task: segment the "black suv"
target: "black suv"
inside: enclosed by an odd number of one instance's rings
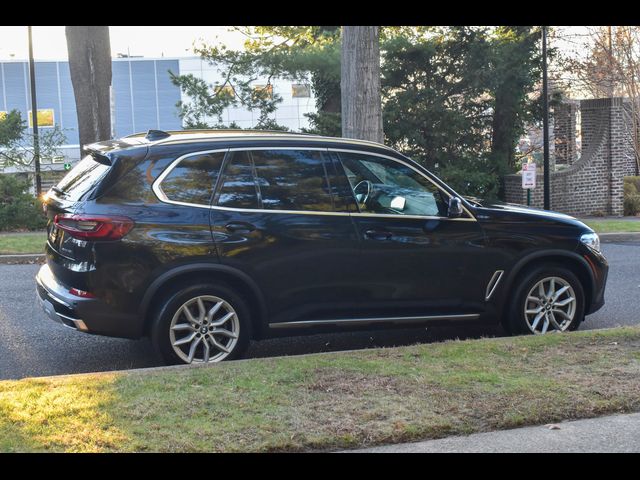
[[[48,219],[47,263],[37,274],[37,294],[47,315],[69,327],[95,334],[134,338],[148,335],[167,363],[211,362],[240,357],[250,339],[333,330],[399,325],[501,322],[510,333],[541,333],[576,329],[586,316],[603,306],[608,265],[599,248],[599,238],[588,226],[566,215],[511,205],[486,204],[462,197],[420,165],[384,145],[347,139],[271,132],[221,131],[150,132],[90,145],[87,156],[47,193],[44,206]]]

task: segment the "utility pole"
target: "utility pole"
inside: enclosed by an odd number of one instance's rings
[[[39,143],[37,112],[36,87],[35,74],[35,67],[33,55],[32,40],[32,27],[28,25],[28,38],[29,60],[30,81],[31,99],[31,114],[33,129],[34,157],[35,173],[35,190],[38,197],[41,193],[40,154]]]
[[[543,151],[544,173],[543,181],[544,193],[544,210],[550,210],[550,194],[549,139],[548,125],[549,121],[548,90],[547,73],[547,26],[542,26],[542,45],[543,67]]]

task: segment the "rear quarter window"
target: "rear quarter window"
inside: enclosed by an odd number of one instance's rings
[[[56,186],[57,194],[63,196],[65,200],[72,201],[78,201],[82,199],[96,187],[110,169],[110,166],[102,164],[94,160],[91,155],[86,155],[74,168],[70,170]]]
[[[209,205],[224,157],[225,152],[213,152],[211,153],[196,154],[183,158],[164,178],[160,184],[160,188],[168,200],[199,205]]]

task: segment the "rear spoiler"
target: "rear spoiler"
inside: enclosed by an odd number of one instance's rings
[[[110,157],[103,153],[98,149],[93,146],[95,145],[89,145],[84,147],[84,149],[87,153],[91,155],[94,160],[99,163],[108,166],[112,166],[112,160]]]

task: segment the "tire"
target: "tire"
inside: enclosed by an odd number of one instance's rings
[[[572,271],[562,266],[550,264],[544,264],[528,272],[519,278],[514,288],[512,299],[508,311],[508,315],[504,322],[506,330],[512,334],[538,334],[556,330],[551,322],[552,317],[560,327],[560,331],[569,331],[576,330],[584,318],[585,306],[585,296],[583,287],[580,281]],[[555,293],[559,295],[554,303],[547,303],[549,290],[552,286],[552,278]],[[533,301],[528,298],[538,298],[540,301]],[[542,282],[542,294],[540,290],[540,282]]]
[[[249,318],[249,309],[243,298],[226,286],[204,283],[199,283],[181,288],[173,292],[156,312],[151,331],[151,339],[154,347],[166,364],[211,363],[239,358],[247,348],[251,337],[251,324]],[[192,315],[190,320],[187,315],[188,311]],[[216,333],[226,329],[224,334]],[[229,352],[224,351],[220,346]]]

